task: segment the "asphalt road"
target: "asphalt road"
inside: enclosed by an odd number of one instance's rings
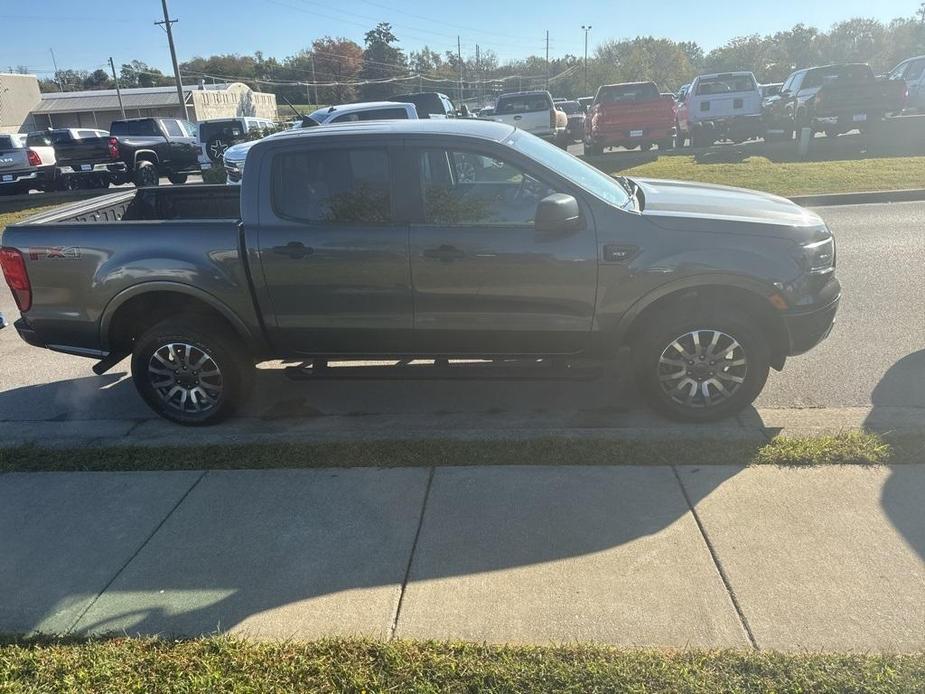
[[[764,408],[898,406],[925,407],[925,236],[925,203],[819,208],[836,235],[838,246],[838,273],[844,288],[844,300],[835,329],[828,340],[808,354],[789,360],[783,373],[773,373],[757,404]],[[246,414],[262,417],[332,414],[431,414],[447,412],[482,415],[498,412],[592,412],[606,418],[608,412],[636,408],[633,389],[612,379],[565,380],[483,381],[478,379],[444,380],[328,380],[305,383],[286,380],[272,364],[261,370],[256,397]],[[127,362],[100,379],[90,372],[91,361],[31,348],[21,342],[12,327],[0,332],[0,421],[90,419],[143,419],[151,416],[126,378]],[[7,288],[0,289],[0,310],[10,319],[18,316]]]

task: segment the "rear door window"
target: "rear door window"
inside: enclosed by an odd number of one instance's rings
[[[274,157],[272,176],[272,196],[275,213],[281,218],[306,223],[355,225],[359,224],[378,225],[390,224],[392,217],[390,163],[387,150],[383,148],[338,148],[321,150],[307,150],[279,153]]]
[[[181,127],[178,121],[174,120],[162,120],[161,122],[168,136],[173,137],[187,137],[184,131]]]

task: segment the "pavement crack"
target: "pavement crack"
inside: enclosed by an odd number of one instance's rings
[[[722,564],[717,552],[695,507],[681,479],[676,466],[672,465],[672,470],[691,513],[723,583],[736,612],[741,625],[745,632],[752,647],[756,650],[761,650],[739,601],[732,586],[731,581]]]
[[[389,632],[389,640],[394,639],[397,628],[412,567],[424,520],[435,471],[435,467],[431,467],[429,473],[419,518],[409,557],[402,582],[399,598],[396,608],[395,614]]]
[[[129,558],[120,567],[106,584],[77,616],[65,631],[66,635],[70,635],[82,619],[93,607],[104,593],[105,594],[123,572],[141,552],[166,522],[186,499],[208,473],[205,469],[178,500],[164,517],[148,535]]]

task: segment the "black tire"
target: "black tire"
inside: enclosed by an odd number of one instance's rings
[[[95,174],[92,178],[91,184],[93,188],[100,189],[108,189],[110,182],[110,178],[108,174]]]
[[[840,133],[838,130],[830,128],[825,130],[826,137],[830,139],[834,139],[838,137]]]
[[[54,188],[59,191],[71,191],[78,190],[82,187],[80,177],[75,174],[60,174],[55,180],[55,184]]]
[[[674,142],[673,138],[669,138],[658,143],[658,147],[659,151],[666,151],[674,149]]]
[[[733,307],[719,305],[708,311],[689,311],[675,310],[657,318],[644,328],[632,347],[637,381],[642,395],[659,412],[673,419],[696,422],[714,421],[735,415],[751,404],[764,387],[769,373],[770,351],[767,338],[757,323],[745,313]],[[724,361],[718,360],[719,366],[709,360],[710,352],[702,345],[713,342],[708,337],[715,332],[723,333],[716,348],[719,352],[730,344],[726,336],[738,342],[739,349],[724,357],[730,365],[723,366]],[[701,356],[695,355],[689,335],[701,330]],[[676,364],[662,364],[662,356],[677,354]],[[694,360],[689,362],[684,355],[673,347],[674,342],[680,344]],[[679,401],[692,392],[697,392],[691,405]],[[718,383],[729,391],[730,397],[722,396],[713,383]],[[665,377],[679,373],[676,387],[672,389],[675,379]],[[713,395],[703,398],[703,387]],[[744,357],[746,361],[744,367],[736,363]],[[730,379],[743,379],[740,384]]]
[[[168,319],[152,327],[136,341],[131,360],[132,375],[137,391],[152,410],[166,419],[183,425],[200,426],[216,424],[231,415],[253,387],[254,365],[231,330],[219,321],[192,316],[181,316]],[[170,396],[175,386],[182,389]],[[203,371],[191,368],[199,364]],[[201,402],[199,412],[193,409]],[[171,351],[176,358],[170,359]]]
[[[181,185],[186,183],[188,179],[188,173],[169,173],[167,176],[171,184],[177,185]]]
[[[137,163],[133,176],[133,182],[137,188],[148,187],[153,187],[159,185],[159,173],[156,166],[152,162],[146,161],[141,161]]]
[[[604,149],[602,145],[591,143],[586,143],[585,146],[588,155],[593,156],[602,156]]]
[[[687,138],[683,131],[681,130],[679,125],[676,126],[675,146],[677,149],[681,149],[685,148],[687,142]]]

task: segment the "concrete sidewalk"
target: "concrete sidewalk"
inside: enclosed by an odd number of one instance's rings
[[[455,468],[365,469],[143,473],[0,474],[0,632],[199,634],[223,630],[264,638],[314,638],[331,634],[534,643],[592,641],[628,646],[729,647],[801,650],[906,651],[925,647],[925,466],[792,469],[724,467],[474,467]]]

